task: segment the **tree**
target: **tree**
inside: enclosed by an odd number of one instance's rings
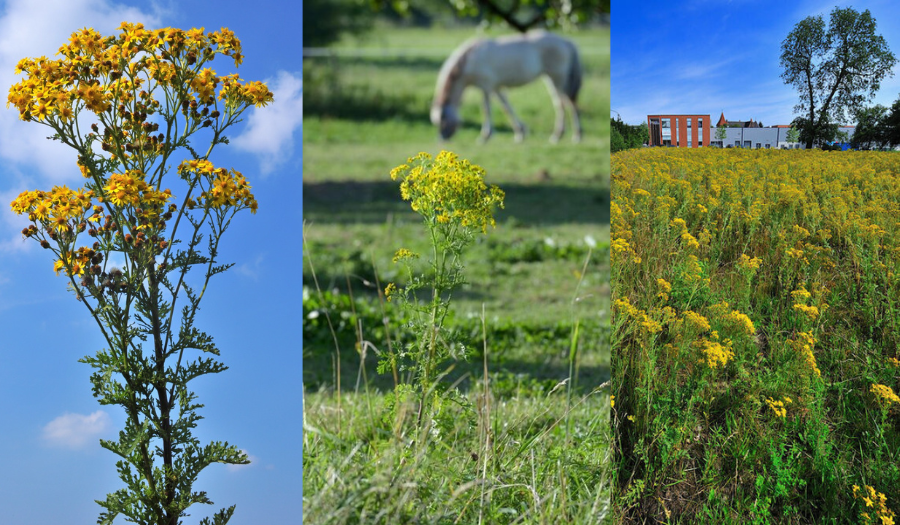
[[[884,145],[892,148],[900,145],[900,97],[898,100],[893,103],[890,112],[883,118],[882,125],[884,129]]]
[[[220,240],[235,214],[249,208],[254,214],[258,205],[243,174],[233,169],[217,168],[208,159],[217,145],[229,142],[224,134],[250,105],[261,107],[272,101],[272,94],[261,81],[242,82],[237,75],[219,75],[205,65],[221,54],[242,63],[241,43],[227,28],[214,32],[170,28],[148,31],[140,24],[121,23],[119,36],[104,37],[92,29],[79,29],[59,51],[60,59],[22,59],[15,70],[28,76],[10,88],[8,99],[25,122],[46,126],[54,139],[74,149],[85,186],[74,191],[64,186],[23,192],[11,203],[12,212],[27,216],[31,224],[21,232],[52,254],[57,275],[63,274],[76,299],[91,313],[108,347],[80,360],[95,369],[90,379],[100,404],[122,406],[126,416],[125,429],[113,440],[101,440],[100,445],[120,457],[116,469],[127,488],[106,495],[98,523],[111,524],[120,513],[129,522],[159,525],[176,525],[194,503],[212,504],[205,492],[191,489],[201,471],[211,463],[249,464],[247,455],[231,444],[216,441],[203,445],[192,433],[201,417],[197,412],[202,406],[188,386],[194,378],[226,371],[213,338],[195,325],[199,304],[212,277],[231,267],[219,261]],[[235,510],[233,505],[200,522],[209,525],[225,525]],[[197,148],[197,134],[209,147]]]
[[[880,104],[869,108],[862,108],[856,112],[856,126],[851,141],[851,146],[856,149],[882,148],[888,143],[887,130],[885,124],[885,120],[888,115],[888,109]]]
[[[610,152],[613,153],[627,149],[624,137],[616,127],[612,127],[610,134]]]
[[[610,12],[610,0],[446,0],[460,17],[484,18],[490,22],[503,22],[519,32],[524,32],[536,27],[572,27],[586,22],[595,17],[606,19]],[[402,15],[409,15],[417,2],[405,0],[370,0],[375,8],[389,8]]]
[[[807,149],[811,149],[816,145],[820,145],[833,140],[838,131],[839,125],[831,122],[828,118],[823,122],[817,122],[811,123],[806,117],[797,117],[790,125],[799,131],[798,141],[805,144]]]
[[[875,32],[876,28],[875,20],[867,9],[861,13],[849,8],[834,8],[830,15],[830,24],[827,28],[822,16],[811,16],[799,22],[783,42],[780,62],[784,70],[781,76],[785,83],[793,85],[799,91],[800,99],[794,110],[802,115],[801,139],[811,149],[815,138],[823,136],[823,128],[830,122],[845,120],[847,111],[855,111],[874,96],[883,78],[892,74],[891,69],[897,61],[883,37]]]
[[[645,143],[649,142],[649,132],[646,122],[639,125],[630,125],[623,122],[620,118],[611,119],[611,152],[640,147]]]
[[[307,48],[328,46],[340,39],[342,35],[361,33],[371,28],[375,13],[367,7],[364,0],[303,0],[303,16],[305,21],[302,33],[303,47]]]
[[[786,136],[787,142],[794,143],[799,142],[800,132],[797,127],[792,125],[788,131]]]
[[[715,132],[714,136],[716,140],[724,143],[727,137],[727,131],[726,126],[717,126]]]

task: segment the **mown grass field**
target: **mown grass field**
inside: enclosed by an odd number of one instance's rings
[[[629,523],[893,523],[900,504],[900,399],[895,395],[900,385],[900,156],[893,153],[718,149],[690,150],[657,149],[622,152],[612,157],[613,342],[616,518]]]
[[[313,523],[598,523],[608,510],[609,396],[600,386],[609,379],[609,29],[588,28],[575,35],[587,71],[580,101],[586,137],[577,145],[567,135],[558,146],[549,143],[554,113],[546,88],[541,82],[509,92],[511,103],[530,130],[524,144],[515,144],[508,121],[495,103],[495,134],[488,144],[475,143],[481,124],[479,93],[468,91],[461,111],[466,125],[450,142],[440,144],[427,115],[441,63],[458,44],[475,35],[475,28],[413,29],[381,27],[364,40],[347,40],[335,47],[335,56],[304,60],[304,521]],[[398,183],[390,180],[389,171],[422,150],[433,154],[447,148],[487,170],[486,180],[506,191],[506,207],[497,213],[497,227],[481,237],[465,256],[467,284],[453,295],[453,313],[447,325],[467,342],[469,361],[447,364],[445,382],[463,393],[456,424],[433,436],[425,453],[411,446],[409,433],[385,422],[387,394],[394,388],[394,378],[376,371],[377,354],[408,339],[403,313],[378,295],[388,282],[405,283],[399,267],[390,260],[401,246],[421,253],[428,246],[421,220],[400,197]]]

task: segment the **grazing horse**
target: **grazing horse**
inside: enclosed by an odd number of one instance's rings
[[[514,112],[501,88],[525,85],[544,74],[556,111],[555,128],[550,140],[555,143],[563,134],[565,126],[565,106],[571,107],[575,141],[580,141],[582,130],[576,100],[582,81],[582,70],[577,49],[571,41],[546,31],[535,31],[524,34],[506,36],[494,39],[473,39],[458,47],[444,63],[440,71],[430,115],[432,123],[439,127],[441,136],[445,141],[453,135],[461,123],[458,111],[464,89],[472,84],[483,90],[483,110],[484,118],[480,138],[481,142],[489,139],[493,131],[490,103],[491,95],[496,94],[513,125],[516,142],[523,141],[526,128]]]

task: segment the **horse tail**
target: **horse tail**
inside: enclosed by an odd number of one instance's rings
[[[565,93],[575,103],[582,84],[582,67],[578,51],[573,42],[567,41],[571,51],[571,57],[569,70],[567,75]]]

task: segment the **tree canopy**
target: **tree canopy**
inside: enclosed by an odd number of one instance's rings
[[[882,36],[876,33],[876,22],[867,9],[861,13],[849,7],[833,9],[828,26],[821,16],[810,16],[800,21],[782,43],[781,64],[784,70],[781,76],[785,83],[793,85],[799,91],[800,99],[794,110],[803,116],[794,121],[801,132],[801,140],[810,149],[814,141],[829,133],[828,126],[846,119],[847,113],[859,110],[879,89],[881,80],[890,75],[896,59]]]
[[[619,118],[615,119],[611,119],[611,152],[614,153],[622,150],[641,147],[645,143],[649,142],[649,131],[646,123],[642,123],[638,125],[632,125],[625,123]]]
[[[459,17],[479,18],[492,22],[503,22],[519,32],[525,32],[532,28],[545,27],[551,28],[576,26],[589,21],[594,18],[608,16],[610,12],[610,0],[445,0]],[[409,14],[422,3],[433,3],[433,0],[370,0],[376,8],[389,8],[400,14]]]

